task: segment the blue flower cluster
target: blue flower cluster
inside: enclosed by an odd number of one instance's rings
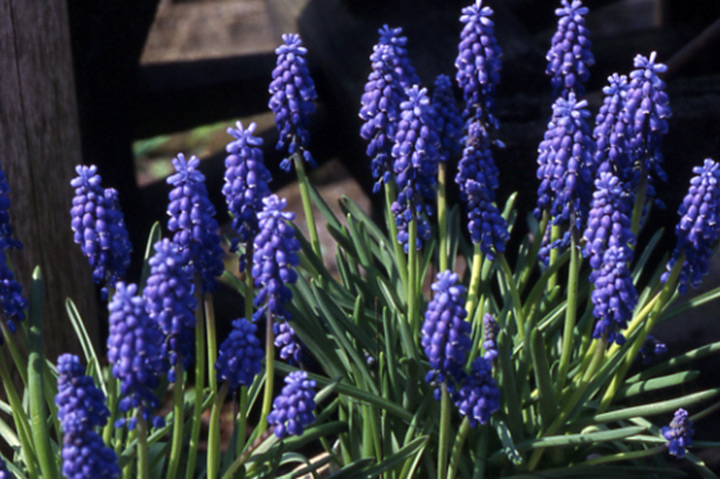
[[[9,194],[10,189],[4,171],[0,167],[0,252],[5,251],[10,248],[22,249],[22,243],[12,237],[12,228],[10,222],[9,210],[11,205]]]
[[[81,250],[88,259],[93,269],[93,279],[96,284],[111,285],[123,278],[130,261],[131,246],[118,200],[117,193],[114,189],[104,189],[101,185],[101,178],[95,165],[80,165],[75,168],[78,176],[71,180],[71,185],[75,190],[71,211],[71,222],[75,243],[81,246]],[[103,294],[108,293],[103,286]]]
[[[191,366],[194,356],[194,330],[196,321],[194,313],[198,306],[194,293],[194,286],[184,270],[184,258],[177,245],[168,239],[164,239],[154,244],[155,253],[149,260],[150,272],[143,293],[149,318],[157,324],[165,337],[165,344],[169,352],[168,380],[173,383],[176,378],[175,365],[180,361],[185,371]]]
[[[408,252],[409,224],[413,219],[417,219],[417,237],[416,248],[421,249],[423,241],[429,238],[431,228],[421,213],[432,214],[432,207],[424,201],[434,199],[434,188],[439,158],[438,149],[440,142],[433,120],[434,110],[427,95],[427,90],[416,85],[406,91],[408,98],[401,103],[401,118],[392,151],[397,186],[400,190],[396,199],[391,208],[399,230],[397,239]]]
[[[162,425],[162,419],[153,416],[152,411],[159,406],[159,400],[153,392],[159,383],[159,376],[166,371],[166,355],[164,350],[162,334],[156,323],[151,320],[146,310],[146,302],[142,296],[137,295],[137,285],[120,282],[115,285],[116,290],[109,305],[109,336],[107,340],[108,359],[112,366],[112,373],[121,383],[119,410],[123,412],[138,408],[138,414],[147,421],[153,420],[155,427]],[[134,416],[130,420],[120,419],[115,423],[115,427],[122,427],[127,422],[129,429],[134,429],[138,417]]]
[[[493,11],[489,6],[482,7],[482,0],[475,0],[474,4],[463,8],[460,22],[464,24],[461,34],[455,66],[457,70],[456,79],[458,84],[463,91],[465,106],[463,116],[467,119],[477,119],[485,126],[499,127],[499,123],[492,113],[495,107],[495,92],[500,79],[502,53],[494,34]]]
[[[668,350],[666,344],[652,335],[648,335],[641,348],[638,353],[641,361],[644,365],[650,365],[666,354]]]
[[[673,455],[679,458],[685,457],[686,452],[686,448],[693,446],[692,437],[694,433],[693,424],[689,417],[688,411],[681,408],[676,411],[672,420],[668,426],[664,426],[661,430],[662,434],[668,441],[667,445],[669,454]]]
[[[184,256],[184,260],[201,282],[204,291],[214,292],[218,286],[216,277],[221,275],[224,269],[223,259],[224,255],[218,230],[218,225],[215,219],[215,209],[209,199],[204,176],[198,169],[201,161],[193,155],[188,161],[182,153],[172,160],[176,173],[167,178],[167,183],[174,187],[170,192],[167,212],[170,217],[168,223],[168,230],[174,233],[173,240],[180,248]]]
[[[589,78],[589,67],[594,64],[594,57],[590,50],[591,44],[584,17],[588,12],[587,8],[583,6],[581,0],[562,0],[562,7],[555,10],[555,14],[559,17],[557,30],[553,36],[551,47],[546,56],[547,63],[546,74],[551,77],[551,83],[556,93],[566,97],[568,92],[572,92],[581,97],[585,91],[584,84]]]
[[[78,357],[70,354],[63,354],[57,359],[58,383],[58,392],[55,398],[58,409],[58,416],[63,432],[62,463],[62,474],[69,479],[85,479],[89,478],[108,479],[119,477],[121,472],[117,462],[117,456],[111,448],[107,447],[95,429],[106,424],[110,414],[105,404],[104,394],[95,386],[92,378],[85,375],[85,368],[81,365]]]
[[[275,119],[280,135],[276,148],[279,151],[287,150],[288,157],[281,162],[280,167],[286,171],[290,171],[291,167],[290,155],[299,154],[313,167],[317,166],[311,154],[307,149],[310,139],[310,134],[308,130],[309,115],[315,112],[315,106],[313,102],[317,97],[313,80],[306,62],[305,57],[307,50],[302,44],[299,34],[283,34],[282,39],[284,43],[275,50],[277,57],[276,66],[272,73],[272,80],[269,86],[270,99],[269,108],[275,115]]]
[[[0,252],[0,311],[9,331],[16,332],[16,322],[24,320],[25,316],[25,310],[28,306],[27,299],[23,296],[22,286],[15,280],[13,272],[9,266],[4,252]],[[0,344],[2,344],[3,337],[0,333]]]
[[[483,348],[485,352],[484,356],[487,360],[492,361],[498,356],[497,342],[497,338],[499,331],[499,327],[493,315],[489,313],[486,313],[483,318]]]
[[[685,258],[679,278],[679,291],[685,294],[688,284],[696,289],[701,282],[702,276],[709,271],[709,261],[712,254],[712,247],[720,238],[720,170],[720,165],[711,159],[706,159],[702,167],[692,168],[695,175],[691,180],[689,190],[679,208],[680,221],[676,227],[677,245],[667,266],[667,271],[661,278],[664,283],[668,279],[670,271],[678,259],[684,254]]]
[[[459,156],[462,147],[461,142],[462,131],[464,123],[457,108],[455,98],[452,91],[452,84],[449,76],[441,74],[437,76],[431,102],[435,110],[435,127],[440,138],[441,146],[439,161],[446,162],[451,158]]]
[[[604,172],[613,172],[624,182],[631,181],[633,174],[627,143],[627,134],[628,126],[625,120],[624,108],[629,86],[626,76],[615,73],[608,77],[608,85],[603,88],[604,98],[603,103],[596,118],[595,127],[593,131],[593,137],[596,143],[596,149],[594,161],[598,168],[598,174]]]
[[[11,473],[10,473],[4,460],[0,458],[0,479],[13,479],[13,477]]]
[[[463,384],[457,394],[455,403],[461,416],[466,417],[473,428],[477,423],[486,424],[492,414],[500,409],[500,392],[496,381],[492,376],[492,361],[485,357],[480,356],[472,363],[470,372],[466,377]]]
[[[313,412],[315,408],[315,395],[316,381],[309,379],[305,371],[294,371],[285,377],[285,385],[280,394],[273,400],[273,409],[267,417],[268,424],[274,425],[274,434],[281,439],[289,435],[302,435],[306,427],[314,423],[315,419]]]
[[[593,313],[597,321],[593,333],[593,338],[600,339],[607,333],[608,344],[614,342],[620,345],[624,344],[626,338],[619,332],[627,327],[627,323],[631,318],[638,296],[633,283],[631,272],[628,266],[632,260],[632,249],[626,244],[613,244],[604,251],[600,269],[595,271],[593,280],[595,287],[590,298],[594,304]]]
[[[280,358],[292,364],[296,365],[300,364],[302,357],[302,349],[295,332],[291,325],[286,321],[279,322],[277,320],[273,325],[273,332],[275,337],[274,342],[274,346],[279,349]]]
[[[256,375],[262,370],[263,351],[260,341],[256,336],[257,326],[243,317],[232,322],[232,330],[226,340],[221,344],[215,366],[219,382],[228,382],[231,392],[242,386],[250,387]]]

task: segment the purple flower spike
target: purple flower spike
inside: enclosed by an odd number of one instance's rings
[[[274,344],[279,350],[280,358],[294,365],[300,364],[302,357],[302,348],[294,330],[288,322],[275,322],[273,325],[273,332],[275,336]]]
[[[632,249],[626,245],[612,245],[604,251],[600,269],[593,272],[593,280],[595,287],[592,293],[591,298],[594,305],[593,313],[597,320],[593,333],[593,338],[600,339],[606,334],[608,343],[624,344],[625,340],[620,331],[627,327],[627,322],[631,319],[638,297],[628,265],[632,260]]]
[[[455,65],[457,70],[456,79],[458,84],[463,91],[465,106],[463,116],[467,119],[478,119],[484,126],[497,128],[499,123],[492,113],[495,107],[495,92],[500,79],[502,53],[494,35],[493,10],[489,7],[482,7],[482,0],[475,0],[474,4],[463,8],[460,22],[464,24],[460,37],[459,50]]]
[[[311,77],[305,58],[307,50],[302,44],[299,34],[282,34],[284,44],[279,46],[275,51],[277,58],[276,66],[272,73],[272,80],[269,87],[270,98],[269,107],[274,114],[280,137],[276,147],[277,151],[286,151],[289,156],[281,162],[280,167],[286,171],[291,171],[291,161],[290,157],[294,154],[301,154],[304,160],[315,168],[316,164],[311,154],[307,149],[310,139],[310,134],[308,130],[309,120],[309,115],[315,112],[313,101],[317,99],[314,83]]]
[[[471,371],[467,376],[457,394],[455,403],[461,416],[467,417],[472,428],[478,423],[486,425],[492,414],[500,409],[500,392],[496,381],[492,376],[492,361],[484,357],[479,357],[472,363]]]
[[[681,217],[680,221],[676,227],[677,245],[667,266],[667,271],[661,278],[664,283],[669,278],[669,271],[684,252],[685,260],[680,273],[678,290],[684,294],[687,290],[687,285],[697,288],[700,284],[703,276],[709,271],[709,260],[712,254],[712,247],[720,238],[720,188],[718,184],[720,180],[720,166],[711,159],[706,159],[703,166],[692,168],[696,176],[691,179],[689,190],[678,211]]]
[[[10,248],[22,249],[22,243],[12,237],[12,229],[10,222],[9,210],[11,205],[9,194],[10,189],[4,172],[0,167],[0,251],[4,251]]]
[[[0,251],[0,311],[8,329],[11,333],[16,331],[16,322],[21,321],[25,319],[25,310],[28,306],[27,300],[23,294],[22,286],[15,280],[13,272],[7,263],[6,255]],[[0,346],[2,343],[3,337],[0,333]]]
[[[693,424],[689,417],[688,411],[681,408],[676,411],[672,420],[668,426],[664,426],[661,430],[662,434],[668,441],[667,445],[669,454],[676,456],[678,458],[684,458],[687,448],[693,445],[692,437],[694,433]]]
[[[221,345],[215,367],[219,382],[228,382],[230,390],[234,391],[241,386],[250,387],[255,377],[262,369],[262,360],[264,356],[260,341],[256,336],[257,326],[246,319],[242,318],[232,322],[233,329],[228,337]]]
[[[215,209],[208,197],[204,176],[199,170],[200,160],[193,155],[188,161],[182,153],[172,160],[176,173],[167,178],[167,183],[174,187],[169,194],[169,203],[167,212],[170,217],[168,224],[169,231],[174,233],[173,241],[180,248],[186,263],[200,280],[204,291],[213,292],[218,288],[217,277],[223,273],[224,268],[223,259],[224,255],[218,230],[218,225],[215,219]]]
[[[612,172],[624,182],[630,182],[633,176],[632,165],[629,154],[628,142],[628,127],[624,115],[624,109],[629,86],[626,76],[615,73],[608,78],[609,84],[603,88],[604,100],[596,119],[596,125],[593,131],[593,137],[597,146],[594,161],[598,168],[598,173],[605,172]]]
[[[285,384],[280,395],[276,397],[273,403],[273,409],[267,418],[268,424],[275,425],[274,434],[281,439],[289,435],[301,436],[305,428],[315,422],[315,417],[313,413],[315,406],[315,394],[316,381],[308,379],[306,371],[293,371],[285,379]]]
[[[498,356],[497,343],[497,338],[499,331],[499,326],[492,314],[486,313],[483,319],[483,347],[485,350],[484,358],[492,362]]]
[[[432,95],[432,103],[436,112],[435,120],[436,128],[440,137],[442,149],[440,153],[440,161],[445,162],[449,159],[459,156],[461,149],[461,139],[464,123],[457,108],[455,98],[452,91],[452,84],[450,78],[446,75],[438,75],[435,82],[435,88]]]
[[[581,0],[561,0],[562,7],[555,10],[555,14],[559,17],[557,30],[552,39],[552,45],[546,56],[547,63],[546,74],[551,77],[551,82],[556,94],[561,94],[565,98],[570,91],[581,97],[585,91],[584,84],[589,78],[589,67],[595,63],[594,58],[590,50],[591,43],[588,37],[589,33],[585,25],[584,15],[588,14],[588,9],[582,5]]]

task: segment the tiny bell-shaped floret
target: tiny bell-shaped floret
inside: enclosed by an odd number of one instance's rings
[[[471,370],[464,380],[455,398],[455,403],[461,416],[466,417],[473,428],[478,423],[486,425],[492,414],[500,409],[500,392],[496,381],[492,376],[492,361],[481,355],[472,363]]]
[[[673,455],[679,458],[684,458],[686,453],[686,449],[693,445],[692,437],[694,433],[693,424],[689,417],[688,411],[681,408],[676,411],[672,420],[668,426],[664,426],[661,430],[662,434],[668,442],[667,445],[669,454]]]
[[[585,91],[584,83],[589,79],[589,67],[594,64],[594,57],[590,50],[591,46],[588,29],[586,28],[584,15],[588,14],[588,9],[582,5],[581,0],[561,0],[562,7],[555,10],[555,14],[559,17],[557,30],[552,39],[552,45],[546,56],[547,63],[546,74],[551,77],[551,82],[556,94],[563,92],[562,96],[566,96],[571,91],[575,92],[578,96],[582,96]]]
[[[281,359],[295,365],[300,364],[302,356],[302,348],[294,330],[291,325],[285,321],[273,323],[273,332],[275,337],[274,342],[274,346],[279,349],[279,355]]]
[[[315,422],[314,409],[315,411],[315,395],[316,381],[309,379],[305,371],[294,371],[285,377],[285,384],[280,395],[273,400],[273,409],[267,418],[268,424],[275,426],[273,431],[276,436],[281,439],[289,435],[301,436],[305,428]]]
[[[219,383],[228,382],[231,392],[242,386],[250,387],[255,377],[262,369],[262,360],[264,355],[260,340],[256,336],[257,326],[243,317],[232,322],[232,329],[227,339],[221,344],[215,366]]]

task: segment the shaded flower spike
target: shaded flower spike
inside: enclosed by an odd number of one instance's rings
[[[487,424],[492,414],[500,409],[500,392],[496,381],[492,376],[492,361],[482,356],[473,361],[470,371],[457,394],[455,403],[461,416],[466,417],[473,428],[477,423]]]
[[[260,340],[256,336],[257,326],[243,317],[232,322],[232,330],[226,340],[221,344],[215,366],[219,382],[228,382],[231,392],[242,386],[250,387],[256,375],[262,370],[262,360],[264,355]]]
[[[392,177],[392,166],[391,153],[400,117],[400,104],[406,98],[404,89],[419,81],[407,55],[406,45],[407,39],[403,36],[401,28],[391,28],[387,24],[379,30],[380,40],[374,47],[370,59],[372,69],[364,88],[359,115],[363,122],[359,135],[368,142],[366,153],[371,160],[371,173],[377,181],[372,191],[378,192],[382,183],[388,183]]]
[[[693,167],[695,175],[691,180],[689,190],[679,208],[680,221],[676,227],[677,245],[667,266],[667,271],[661,278],[663,282],[667,281],[669,272],[680,257],[685,253],[685,261],[680,272],[678,289],[682,293],[686,293],[688,284],[696,289],[700,284],[703,277],[709,270],[709,261],[712,254],[712,247],[720,238],[720,170],[720,166],[711,159],[706,159],[702,167]]]
[[[196,319],[194,313],[198,306],[194,293],[194,285],[184,271],[184,258],[178,246],[168,239],[163,239],[154,244],[155,253],[149,260],[150,272],[143,293],[149,318],[158,325],[164,336],[169,355],[168,380],[173,383],[176,378],[175,366],[181,359],[183,369],[187,370],[194,361],[194,334]]]
[[[23,294],[22,286],[15,280],[13,272],[9,266],[4,252],[0,252],[0,311],[9,331],[16,332],[16,322],[21,321],[25,319],[25,310],[28,306],[27,300]],[[3,337],[0,333],[0,344],[2,344]]]
[[[463,114],[465,118],[474,118],[480,120],[484,126],[497,128],[499,124],[493,113],[495,106],[495,92],[500,79],[502,53],[494,35],[493,11],[489,6],[482,7],[482,0],[475,0],[474,4],[463,8],[460,22],[464,24],[460,37],[460,41],[455,66],[457,70],[456,79],[459,86],[462,90],[465,103]]]
[[[429,238],[430,228],[426,220],[422,218],[422,213],[432,214],[432,206],[424,200],[434,200],[434,188],[439,158],[438,148],[440,141],[433,123],[434,110],[430,103],[426,90],[416,85],[406,91],[408,98],[401,103],[401,119],[392,152],[394,159],[394,170],[399,191],[397,199],[391,207],[399,231],[397,240],[404,245],[405,251],[408,252],[409,224],[413,218],[417,219],[417,249],[421,248],[423,241]]]
[[[497,338],[499,331],[499,327],[493,315],[488,313],[486,313],[483,318],[483,348],[485,352],[484,356],[487,360],[492,361],[498,356],[497,343]]]
[[[309,115],[315,112],[313,101],[317,99],[314,83],[311,77],[305,58],[307,50],[302,44],[299,34],[283,34],[282,39],[284,43],[275,50],[277,57],[276,66],[272,73],[272,80],[269,87],[270,98],[269,107],[274,114],[276,123],[280,136],[276,147],[277,151],[287,151],[288,157],[281,162],[280,167],[286,171],[291,171],[291,156],[298,153],[313,167],[317,166],[311,154],[307,149],[310,139],[310,134],[308,130],[309,120]]]
[[[692,437],[694,433],[693,424],[689,417],[688,411],[681,408],[676,411],[672,420],[669,425],[662,427],[661,431],[663,435],[668,441],[667,445],[669,454],[673,455],[679,458],[683,458],[686,453],[686,448],[693,446]]]
[[[588,37],[589,33],[585,25],[584,15],[588,14],[588,9],[582,5],[581,0],[561,0],[562,7],[555,10],[555,14],[559,17],[557,30],[553,36],[551,47],[546,56],[547,63],[546,74],[551,77],[551,83],[556,95],[563,92],[562,96],[567,97],[566,93],[574,92],[581,97],[585,91],[584,83],[589,79],[589,67],[595,63],[594,57],[590,50],[591,43]]]
[[[103,295],[107,293],[105,285],[112,284],[123,278],[130,263],[131,246],[123,215],[120,210],[117,192],[113,189],[104,189],[101,185],[101,179],[97,172],[97,166],[80,165],[75,168],[78,176],[71,180],[71,185],[75,190],[71,211],[71,222],[75,243],[80,245],[83,253],[88,259],[93,271],[93,279],[96,284],[103,284]]]
[[[436,130],[439,134],[442,148],[440,152],[439,160],[445,163],[449,159],[459,156],[461,149],[461,139],[464,123],[457,108],[450,77],[446,75],[438,75],[435,82],[435,88],[432,95],[432,104],[436,112],[435,119]]]
[[[236,129],[228,128],[227,132],[237,139],[227,144],[226,149],[229,154],[225,160],[225,177],[222,192],[226,199],[229,210],[233,216],[232,225],[239,235],[241,242],[246,243],[253,240],[259,230],[257,214],[263,209],[262,199],[271,194],[268,185],[272,178],[270,173],[263,163],[263,155],[260,146],[264,143],[261,138],[254,136],[257,125],[253,122],[245,129],[239,120],[236,124]]]
[[[167,178],[167,183],[174,187],[169,194],[169,203],[167,212],[170,217],[168,223],[168,230],[174,234],[173,240],[180,249],[186,263],[200,280],[204,291],[213,292],[218,288],[217,277],[223,273],[224,267],[223,260],[224,252],[221,246],[221,239],[218,233],[218,224],[215,218],[215,209],[208,197],[204,176],[199,170],[200,160],[193,155],[188,161],[181,152],[171,161],[177,172]]]
[[[422,330],[421,344],[429,361],[431,370],[426,375],[426,381],[435,387],[435,398],[439,399],[443,382],[449,393],[454,390],[455,383],[461,379],[464,373],[463,369],[472,344],[470,337],[471,331],[471,324],[465,320],[467,314],[464,303],[465,288],[458,283],[458,275],[449,270],[438,273],[436,282],[431,287],[434,293],[433,299],[428,305]]]
[[[119,282],[115,285],[116,291],[109,305],[109,336],[107,341],[108,359],[112,366],[112,374],[121,382],[119,409],[122,413],[138,408],[138,413],[147,421],[152,420],[156,427],[162,424],[162,419],[153,416],[152,411],[159,406],[159,400],[153,392],[159,383],[159,375],[166,373],[166,360],[164,352],[162,335],[156,323],[151,320],[146,311],[146,302],[137,292],[137,285]],[[129,429],[134,429],[137,417],[127,420]],[[121,427],[126,423],[125,419],[121,419],[116,422],[115,427]]]
[[[12,237],[12,228],[10,224],[9,210],[11,205],[9,194],[10,189],[4,172],[0,167],[0,251],[4,251],[10,248],[22,249],[22,243]]]
[[[0,459],[0,479],[12,479],[13,477],[11,473],[9,471],[7,467],[6,462],[2,459]]]
[[[285,385],[280,394],[273,400],[273,409],[267,417],[268,424],[274,425],[274,434],[281,439],[289,435],[301,436],[305,428],[315,422],[315,417],[313,413],[315,406],[315,394],[316,381],[309,379],[305,371],[294,371],[285,377]]]
[[[629,87],[626,76],[615,73],[608,77],[608,85],[603,88],[604,98],[603,103],[596,118],[595,127],[593,131],[593,137],[597,146],[594,157],[594,162],[598,169],[598,173],[605,172],[611,172],[618,176],[623,182],[629,182],[632,178],[632,164],[630,160],[627,141],[628,137],[628,126],[625,120],[624,108]]]

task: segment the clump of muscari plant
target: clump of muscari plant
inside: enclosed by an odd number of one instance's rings
[[[55,365],[42,357],[42,273],[36,269],[30,284],[29,305],[5,255],[20,243],[10,234],[8,185],[0,170],[0,322],[12,365],[0,354],[0,372],[8,401],[0,404],[13,417],[0,421],[0,433],[11,455],[0,458],[0,478],[207,477],[298,477],[305,473],[334,478],[581,477],[675,477],[678,472],[663,466],[667,454],[687,461],[700,477],[718,478],[693,452],[716,443],[694,439],[694,426],[718,408],[719,387],[698,391],[688,363],[720,350],[718,342],[665,359],[669,349],[651,334],[656,326],[719,296],[718,288],[689,300],[685,290],[699,286],[720,235],[719,165],[709,158],[698,168],[680,210],[676,249],[657,266],[648,261],[662,233],[642,244],[637,239],[655,198],[653,183],[663,179],[661,143],[670,113],[658,55],[638,56],[630,76],[612,74],[593,128],[584,90],[593,59],[581,0],[562,0],[547,71],[556,95],[546,134],[539,141],[537,210],[526,228],[519,225],[513,195],[502,203],[496,192],[501,179],[492,156],[503,135],[495,108],[501,60],[491,8],[477,0],[463,10],[455,78],[464,98],[459,104],[453,96],[450,71],[438,77],[431,97],[411,64],[408,43],[399,27],[381,27],[360,109],[371,172],[385,191],[387,232],[348,198],[341,199],[342,219],[337,218],[313,189],[303,165],[314,161],[309,150],[309,116],[316,95],[299,35],[285,35],[272,76],[270,107],[276,115],[284,167],[295,165],[311,240],[306,242],[282,198],[273,195],[255,124],[230,129],[224,191],[237,235],[225,246],[241,256],[240,272],[224,271],[222,243],[197,158],[175,158],[166,235],[158,222],[151,232],[145,257],[146,269],[137,284],[123,282],[130,252],[117,192],[103,188],[95,166],[77,167],[71,225],[101,287],[107,291],[110,329],[106,353],[97,353],[71,300],[67,312],[80,340],[87,370],[76,356],[62,355]],[[244,298],[244,308],[218,349],[213,302],[219,277]],[[321,212],[325,228],[337,241],[337,275],[327,271],[321,251],[311,203]],[[445,193],[447,178],[454,178],[461,190],[461,205],[448,205]],[[507,251],[511,234],[521,237],[518,252]],[[449,171],[449,158],[460,155],[458,172]],[[285,385],[276,398],[275,377],[283,376]],[[209,411],[209,432],[202,432],[203,413]],[[428,297],[422,285],[437,274]],[[232,421],[220,419],[229,402]],[[221,423],[230,437],[221,443]],[[163,396],[172,404],[160,409]]]

